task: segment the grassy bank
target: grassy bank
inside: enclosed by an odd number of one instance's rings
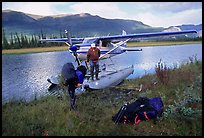
[[[68,47],[66,46],[63,46],[59,47],[45,47],[31,48],[16,49],[2,50],[2,54],[23,54],[32,53],[47,52],[62,51],[64,51],[68,49]]]
[[[202,62],[195,60],[191,60],[186,64],[177,69],[172,69],[157,67],[157,73],[152,75],[147,75],[141,78],[130,80],[126,80],[119,86],[102,90],[91,91],[77,95],[77,101],[78,111],[70,111],[68,97],[64,96],[47,96],[29,103],[25,103],[21,102],[17,103],[9,103],[2,106],[2,135],[5,136],[9,135],[16,136],[22,135],[31,136],[35,135],[64,136],[134,136],[159,136],[163,135],[168,136],[202,136]],[[149,98],[160,96],[164,103],[165,108],[163,116],[158,120],[157,124],[153,124],[153,122],[142,122],[137,125],[117,125],[112,122],[112,116],[116,114],[122,105],[128,102],[132,102],[141,96],[145,96]],[[139,86],[142,86],[140,91],[138,91]]]
[[[51,47],[35,48],[19,49],[12,49],[6,50],[2,50],[2,54],[21,54],[30,53],[47,52],[60,51],[64,51],[68,49],[68,47],[66,46],[62,46],[58,47]],[[128,42],[128,44],[127,45],[131,47],[132,46],[159,46],[163,45],[161,46],[170,45],[175,45],[188,44],[203,43],[200,41],[184,41],[172,42],[174,41],[168,42],[150,42],[146,41],[148,42]]]
[[[166,41],[162,42],[161,40],[161,42],[153,41],[154,42],[148,41],[141,42],[143,41],[139,42],[135,43],[137,42],[128,42],[127,46],[131,46],[129,47],[133,46],[135,47],[139,46],[137,47],[152,46],[163,46],[176,45],[191,44],[195,44],[202,43],[202,41]]]

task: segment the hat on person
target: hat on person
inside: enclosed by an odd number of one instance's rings
[[[95,43],[93,43],[92,42],[91,47],[96,47]]]

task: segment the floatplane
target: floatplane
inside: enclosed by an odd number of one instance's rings
[[[129,51],[142,51],[142,49],[139,49],[127,47],[127,42],[132,39],[144,38],[153,37],[165,36],[174,35],[179,35],[193,33],[198,33],[194,30],[190,30],[173,32],[160,32],[148,33],[132,34],[128,34],[124,31],[123,30],[121,35],[117,35],[97,37],[75,38],[71,38],[67,30],[65,30],[65,32],[67,36],[66,38],[46,39],[41,39],[38,41],[45,42],[64,42],[68,47],[69,52],[74,56],[79,67],[82,63],[84,61],[87,68],[88,69],[89,68],[86,63],[86,57],[88,50],[90,47],[92,43],[100,45],[97,47],[101,50],[101,55],[99,59],[105,61],[106,59],[110,59],[112,57],[123,53]],[[82,86],[82,91],[86,87],[93,89],[102,89],[111,86],[115,86],[122,82],[122,81],[135,71],[133,65],[128,66],[124,68],[118,68],[114,63],[108,64],[105,62],[100,66],[99,80],[95,80],[93,81],[89,79],[90,77],[89,73],[87,73],[86,77]],[[48,80],[51,84],[59,84],[59,78],[54,77],[50,77]]]

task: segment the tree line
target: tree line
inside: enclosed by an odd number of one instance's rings
[[[46,35],[42,33],[44,32],[41,30],[42,31],[38,34],[28,35],[26,35],[22,33],[15,32],[15,33],[6,34],[5,29],[3,29],[2,32],[2,50],[7,49],[16,49],[27,48],[44,47],[61,46],[65,45],[63,44],[65,43],[49,42],[41,42],[37,40],[39,40],[43,38],[46,38]],[[47,38],[51,39],[56,38],[58,37],[52,34]],[[67,36],[63,36],[60,32],[60,37],[63,38]]]

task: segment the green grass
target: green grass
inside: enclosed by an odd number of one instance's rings
[[[2,106],[2,136],[42,136],[47,130],[49,136],[164,136],[202,136],[202,62],[196,60],[183,65],[179,68],[171,69],[161,69],[159,74],[147,75],[141,78],[130,80],[126,80],[120,85],[116,87],[100,90],[90,91],[77,95],[77,101],[78,111],[70,111],[69,104],[69,98],[66,96],[51,96],[43,97],[39,100],[35,100],[29,103],[19,102],[14,102],[8,103]],[[117,125],[112,122],[112,116],[118,112],[121,106],[127,102],[132,102],[141,96],[145,96],[149,98],[160,96],[164,103],[165,108],[163,116],[158,120],[157,124],[153,124],[153,122],[142,122],[137,125]],[[142,84],[143,88],[140,92],[136,89]],[[160,79],[167,75],[169,79],[166,80]]]
[[[201,41],[143,41],[139,42],[129,42],[128,41],[127,46],[132,47],[130,46],[138,47],[153,46],[165,46],[176,45],[191,44],[198,44],[203,42]]]
[[[68,49],[68,48],[67,46],[63,46],[57,47],[58,46],[54,47],[45,47],[31,48],[14,49],[2,50],[2,54],[24,54],[33,53],[48,52],[60,51],[64,51]]]

